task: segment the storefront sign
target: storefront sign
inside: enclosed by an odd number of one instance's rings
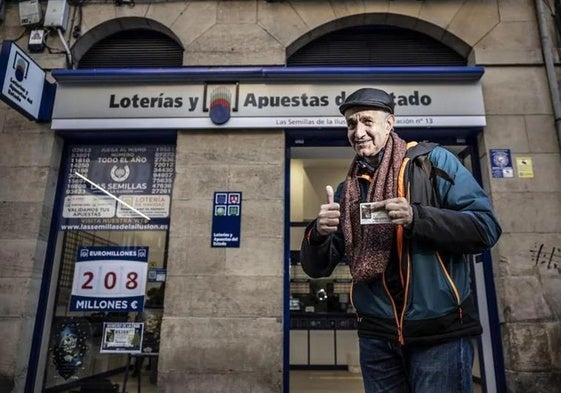
[[[46,75],[44,70],[30,57],[12,41],[3,41],[0,53],[0,71],[1,91],[0,98],[5,102],[31,120],[42,121],[46,121],[50,120],[53,106],[55,90],[55,85],[46,81]]]
[[[146,287],[148,260],[148,247],[109,247],[93,246],[91,247],[79,247],[75,269],[69,309],[75,311],[136,312],[142,311],[144,307],[144,299]]]
[[[101,129],[108,128],[133,129],[227,128],[339,128],[347,126],[338,108],[349,94],[362,87],[376,87],[388,91],[394,98],[396,105],[397,127],[420,127],[485,126],[485,114],[480,80],[407,80],[398,82],[365,80],[357,81],[353,79],[348,82],[339,81],[307,83],[297,82],[285,83],[244,81],[233,83],[192,83],[160,84],[147,82],[133,87],[117,82],[109,84],[73,84],[66,80],[60,82],[54,109],[52,129]]]
[[[169,225],[171,193],[175,168],[175,147],[166,145],[92,146],[82,145],[70,147],[70,156],[66,165],[65,194],[60,221],[60,230],[166,230]]]
[[[100,353],[141,353],[141,347],[143,334],[143,330],[144,323],[140,322],[120,323],[104,322],[103,327],[103,332]]]
[[[215,192],[214,194],[211,247],[240,247],[240,242],[241,215],[242,199],[242,192]]]

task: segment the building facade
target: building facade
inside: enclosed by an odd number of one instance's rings
[[[551,2],[537,0],[449,1],[251,1],[69,2],[67,28],[31,26],[47,33],[44,50],[30,51],[27,44],[32,27],[22,25],[20,4],[6,1],[1,15],[0,38],[22,47],[46,73],[56,90],[52,121],[33,122],[4,102],[0,108],[0,327],[2,348],[0,356],[0,392],[68,391],[56,387],[125,366],[126,356],[119,354],[100,356],[99,344],[110,348],[107,325],[100,339],[99,322],[135,324],[131,317],[115,318],[116,312],[80,312],[60,300],[78,294],[72,283],[77,246],[99,246],[113,251],[150,244],[147,272],[162,273],[166,279],[149,281],[146,291],[165,287],[165,297],[156,308],[161,322],[156,372],[159,392],[287,392],[290,365],[351,365],[353,352],[338,361],[336,345],[333,364],[310,352],[298,359],[296,342],[311,348],[310,329],[302,336],[289,321],[305,321],[305,317],[290,313],[298,266],[290,263],[300,235],[297,225],[313,219],[318,184],[333,180],[332,169],[299,167],[298,155],[305,146],[334,147],[345,131],[333,109],[342,92],[370,83],[395,90],[402,121],[397,127],[410,139],[420,138],[469,147],[469,165],[489,194],[503,228],[503,236],[489,254],[472,259],[479,303],[486,334],[478,341],[480,372],[486,391],[555,392],[561,382],[561,173],[559,93],[557,87],[557,30]],[[122,157],[139,159],[128,167],[111,166],[113,180],[147,161],[162,163],[149,179],[161,178],[162,199],[142,202],[143,193],[128,189],[131,202],[150,207],[161,228],[81,230],[79,241],[65,225],[89,224],[77,211],[87,203],[71,192],[74,186],[91,187],[69,178],[83,167],[75,163],[84,158],[103,164]],[[396,37],[396,31],[425,37],[456,54],[464,64],[428,68],[382,65],[368,58],[353,72],[350,58],[335,66],[328,60],[341,54],[307,53],[313,68],[299,57],[307,46],[337,33],[370,26]],[[224,202],[229,211],[241,213],[238,243],[224,243],[214,225],[219,223],[216,192],[243,204]],[[76,346],[83,345],[83,363],[64,373],[55,354],[66,327],[77,329]],[[143,53],[126,51],[140,41],[147,61],[165,58],[165,64],[136,69],[131,59]],[[114,68],[121,60],[125,66],[99,73],[90,69],[109,57]],[[392,58],[421,57],[411,46],[402,46]],[[122,224],[132,216],[118,208],[109,215]],[[141,32],[165,37],[153,49]],[[111,287],[112,272],[105,271],[105,288]],[[63,278],[65,266],[71,267],[69,277]],[[122,48],[112,38],[125,38]],[[68,265],[63,254],[72,250]],[[145,340],[149,323],[144,319]],[[274,109],[272,95],[280,101]]]

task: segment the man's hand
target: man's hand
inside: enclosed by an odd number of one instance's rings
[[[385,209],[388,213],[388,215],[393,224],[399,225],[403,225],[407,228],[413,221],[413,210],[406,198],[402,197],[397,197],[399,198],[394,198],[383,201],[385,204]]]
[[[320,210],[318,214],[316,224],[316,228],[319,234],[323,236],[336,231],[339,224],[340,211],[340,207],[339,203],[334,203],[334,192],[332,187],[329,184],[326,188],[327,203],[320,206]]]

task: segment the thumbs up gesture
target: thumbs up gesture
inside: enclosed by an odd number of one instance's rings
[[[340,211],[340,207],[339,203],[334,203],[334,192],[332,186],[328,185],[326,187],[326,193],[327,203],[320,206],[320,210],[318,214],[316,224],[316,228],[319,234],[323,236],[336,231],[339,224]]]

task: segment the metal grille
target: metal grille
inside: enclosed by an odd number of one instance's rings
[[[329,33],[302,47],[289,57],[287,64],[292,66],[303,65],[349,66],[467,66],[467,60],[450,48],[425,34],[406,29],[387,26],[362,26],[353,27]]]
[[[107,68],[130,67],[175,67],[182,66],[183,62],[183,50],[180,45],[168,36],[162,33],[155,31],[143,29],[134,29],[119,32],[109,36],[96,43],[79,61],[78,68]]]

